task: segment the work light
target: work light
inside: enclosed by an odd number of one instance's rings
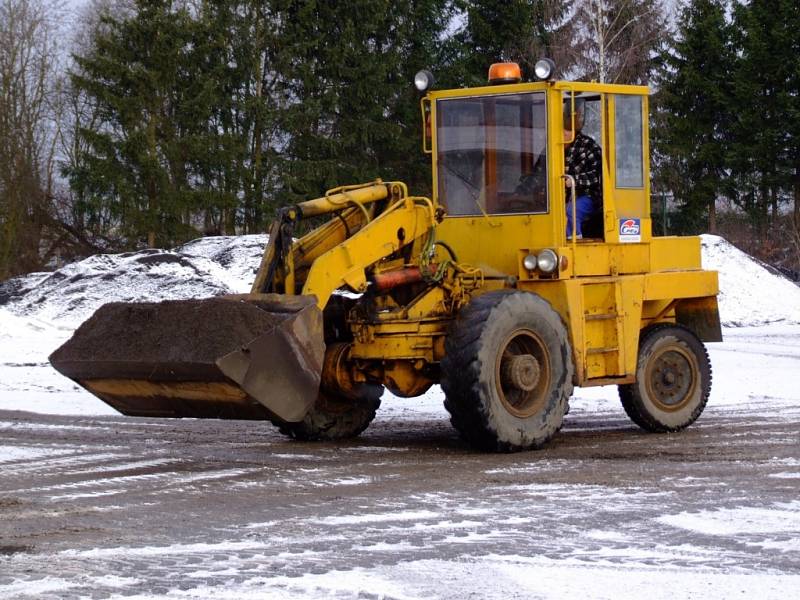
[[[539,80],[549,80],[555,74],[555,64],[550,58],[543,58],[536,63],[534,67],[534,73]]]
[[[414,84],[417,90],[421,92],[425,92],[433,85],[434,81],[433,75],[430,71],[426,70],[422,70],[417,72],[414,78]]]
[[[529,254],[524,257],[523,261],[523,265],[527,270],[532,271],[536,269],[537,265],[537,256],[534,254]]]

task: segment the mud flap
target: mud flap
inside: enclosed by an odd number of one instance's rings
[[[717,296],[708,297],[683,299],[678,302],[675,309],[676,315],[676,322],[689,328],[704,342],[719,342],[723,341],[718,306]]]

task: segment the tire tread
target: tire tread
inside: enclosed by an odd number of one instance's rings
[[[362,398],[353,400],[331,395],[329,400],[321,393],[317,402],[302,421],[296,423],[274,422],[282,434],[294,439],[302,441],[324,441],[354,438],[361,434],[372,422],[381,403],[380,399],[384,386],[374,385],[364,392]],[[340,405],[339,410],[326,410],[325,405],[328,401]],[[342,405],[349,406],[349,410],[341,410]]]
[[[666,323],[660,323],[645,328],[640,335],[639,348],[643,347],[651,338],[661,334],[664,330],[675,329],[687,332],[699,347],[692,350],[702,350],[702,353],[697,355],[701,371],[706,371],[707,377],[707,384],[704,389],[700,401],[684,424],[677,426],[669,426],[659,421],[651,414],[647,410],[639,394],[636,383],[618,386],[620,400],[625,411],[631,421],[646,431],[657,433],[663,433],[680,431],[693,423],[702,413],[708,401],[713,377],[711,365],[706,347],[697,337],[692,330],[680,324]]]
[[[486,293],[476,298],[460,312],[450,329],[445,346],[445,356],[442,361],[442,378],[441,383],[445,396],[444,406],[451,415],[451,423],[468,442],[482,450],[494,452],[512,452],[527,449],[541,448],[560,429],[563,417],[567,410],[567,400],[572,392],[574,368],[565,326],[557,312],[542,298],[533,294],[511,290],[499,290]],[[556,319],[563,332],[564,343],[561,349],[566,355],[566,380],[562,395],[562,400],[552,416],[557,422],[555,426],[523,446],[501,439],[493,426],[493,417],[489,406],[480,400],[486,393],[485,382],[481,380],[481,353],[484,325],[503,314],[513,315],[516,310],[521,310],[532,300],[549,319]]]

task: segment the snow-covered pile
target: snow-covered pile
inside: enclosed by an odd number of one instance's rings
[[[14,279],[0,285],[0,304],[15,314],[37,320],[56,324],[61,327],[76,327],[104,303],[115,301],[155,301],[169,299],[187,299],[247,292],[254,279],[267,238],[264,234],[233,237],[212,237],[195,240],[171,251],[149,250],[118,254],[97,255],[66,266],[52,273],[37,273]]]
[[[761,263],[732,245],[721,237],[710,235],[702,235],[702,257],[704,269],[718,270],[720,289],[719,299],[720,313],[723,324],[730,327],[751,326],[777,322],[791,324],[800,323],[800,287],[781,275],[772,272]]]
[[[63,329],[75,328],[101,305],[111,301],[151,301],[196,298],[248,291],[256,273],[267,238],[264,234],[233,237],[210,237],[192,241],[172,251],[150,250],[119,254],[97,255],[50,273],[37,273],[0,283],[0,307],[41,327],[51,324]],[[719,270],[721,292],[719,298],[722,323],[730,327],[749,326],[777,322],[789,324],[800,323],[800,287],[780,275],[772,273],[760,263],[717,236],[705,235],[702,239],[704,268]]]
[[[51,347],[51,339],[61,340],[71,335],[73,327],[58,328],[50,323],[18,316],[0,306],[0,347],[11,350],[0,355],[4,359],[12,359],[8,361],[0,359],[0,365],[11,364],[16,365],[37,364],[43,361]],[[43,354],[43,343],[47,347]]]
[[[207,237],[194,240],[180,247],[175,251],[191,260],[208,260],[224,270],[217,275],[223,280],[228,282],[229,287],[238,292],[245,292],[249,291],[257,271],[269,236],[265,235],[256,235],[216,237]]]

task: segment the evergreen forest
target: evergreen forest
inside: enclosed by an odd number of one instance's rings
[[[429,68],[442,88],[483,85],[491,62],[518,61],[528,80],[539,57],[553,57],[562,78],[650,85],[654,229],[660,234],[718,233],[791,274],[800,271],[800,3],[793,0],[379,0],[87,0],[0,0],[0,280],[97,253],[172,246],[200,236],[265,232],[278,206],[322,195],[333,186],[374,180],[404,180],[416,194],[431,194],[430,158],[422,153],[419,96],[412,84],[415,71]]]

